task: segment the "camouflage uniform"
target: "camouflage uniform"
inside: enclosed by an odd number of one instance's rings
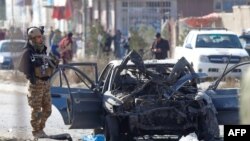
[[[48,118],[51,114],[51,104],[50,89],[50,85],[49,81],[45,81],[41,80],[37,79],[39,80],[36,80],[36,84],[29,83],[29,89],[28,89],[30,93],[28,95],[28,102],[30,106],[32,111],[31,116],[31,125],[33,128],[33,129],[32,133],[34,134],[40,131],[45,127],[45,123]]]
[[[31,108],[31,125],[33,129],[32,132],[35,138],[46,137],[46,135],[43,130],[46,122],[48,118],[51,114],[51,105],[50,88],[50,84],[49,79],[51,76],[54,68],[53,67],[58,65],[58,61],[56,62],[52,60],[53,66],[43,57],[47,57],[47,47],[43,44],[43,40],[42,36],[43,34],[43,30],[36,27],[28,28],[28,33],[29,39],[27,42],[21,55],[20,62],[18,69],[25,74],[26,77],[29,81],[29,87],[28,102]]]

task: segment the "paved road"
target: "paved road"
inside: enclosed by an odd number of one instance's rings
[[[0,141],[6,141],[2,138],[18,138],[18,141],[25,141],[32,138],[31,131],[31,127],[29,122],[30,116],[30,108],[27,103],[26,92],[27,94],[27,89],[24,84],[20,83],[6,82],[0,82],[0,137]],[[67,126],[64,125],[63,120],[58,110],[53,106],[52,113],[51,117],[49,118],[45,129],[46,133],[51,134],[49,135],[64,133],[69,133],[73,137],[73,141],[77,141],[81,139],[83,135],[91,134],[93,130],[69,130]],[[191,135],[183,138],[179,141],[198,141]],[[220,126],[220,131],[221,137],[223,134],[223,126]],[[39,141],[50,141],[47,139],[39,139]],[[15,141],[17,140],[12,140]]]
[[[0,115],[0,141],[5,140],[2,138],[18,138],[20,141],[25,140],[32,139],[31,130],[32,130],[29,122],[30,116],[30,108],[27,103],[27,97],[26,99],[25,89],[23,89],[23,86],[18,86],[14,87],[10,85],[6,84],[1,84],[1,88],[0,97],[0,108],[1,106]],[[48,120],[45,130],[45,132],[51,135],[55,134],[66,133],[70,133],[73,138],[74,141],[81,139],[81,137],[85,134],[89,134],[93,131],[89,130],[68,130],[68,127],[64,125],[63,120],[58,110],[53,106],[52,110],[52,114],[50,118]],[[9,86],[10,87],[12,88],[8,91],[6,90]],[[49,140],[47,139],[41,139],[41,141],[44,140]]]

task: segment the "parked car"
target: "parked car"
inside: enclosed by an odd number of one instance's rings
[[[195,71],[200,72],[206,73],[210,77],[219,77],[221,73],[223,73],[224,69],[228,64],[229,67],[241,62],[248,61],[250,59],[248,54],[242,46],[238,36],[233,32],[226,29],[208,28],[197,29],[191,30],[188,34],[185,39],[182,47],[176,47],[174,56],[177,59],[184,57],[191,63],[192,63]],[[241,77],[246,70],[244,67],[240,67],[235,70],[231,72],[228,76],[235,77]]]
[[[248,33],[249,34],[245,34],[238,37],[243,40],[244,40],[244,47],[245,49],[248,53],[250,56],[250,34]]]
[[[17,60],[17,57],[23,49],[23,48],[25,44],[25,40],[1,40],[0,43],[0,68],[3,69],[14,69],[14,65],[16,60]]]
[[[65,123],[72,129],[103,129],[106,137],[108,141],[127,140],[125,141],[133,140],[134,137],[160,135],[186,135],[191,132],[195,132],[199,139],[210,140],[218,137],[219,133],[218,124],[239,124],[238,110],[238,89],[218,89],[218,85],[221,79],[216,80],[207,90],[200,91],[197,87],[197,79],[207,76],[203,73],[195,73],[190,64],[183,58],[177,62],[176,60],[152,60],[142,61],[141,57],[136,53],[132,51],[123,61],[111,61],[104,69],[98,78],[97,64],[93,63],[78,63],[59,66],[51,80],[51,94],[53,103],[61,113]],[[230,68],[221,78],[234,69]]]

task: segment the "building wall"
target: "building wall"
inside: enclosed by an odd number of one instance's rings
[[[163,21],[167,20],[171,17],[172,18],[176,18],[177,16],[177,5],[176,0],[117,0],[116,7],[117,7],[116,16],[117,29],[121,30],[123,34],[127,35],[131,27],[132,28],[138,28],[142,25],[150,26],[154,28],[156,32],[160,32]]]
[[[232,12],[233,10],[233,6],[236,5],[242,5],[240,6],[245,5],[250,5],[250,0],[214,0],[214,7],[216,12]]]
[[[250,23],[249,19],[250,13],[250,6],[234,6],[233,9],[233,13],[221,13],[222,21],[224,25],[224,27],[237,33],[237,34],[241,34],[243,29],[250,28]]]
[[[213,0],[177,0],[177,3],[178,15],[182,17],[199,16],[201,16],[206,15],[213,12],[214,10],[214,4]]]
[[[140,22],[145,23],[151,23],[148,21],[152,20],[152,24],[157,27],[162,24],[162,20],[164,16],[171,17],[174,19],[179,16],[183,17],[198,16],[203,16],[216,11],[215,7],[215,2],[218,1],[224,2],[224,0],[92,0],[95,1],[100,1],[100,6],[99,16],[95,16],[96,18],[98,17],[105,28],[113,31],[117,29],[121,29],[124,35],[128,34],[129,28],[137,26]],[[233,8],[234,14],[226,13],[222,13],[222,19],[225,26],[226,27],[238,33],[239,33],[245,28],[249,28],[250,26],[249,20],[245,20],[249,18],[249,8],[240,5],[241,8]],[[147,12],[147,8],[149,9],[151,8],[145,7],[145,2],[165,2],[163,1],[171,2],[171,6],[167,8],[163,7],[170,10],[170,12],[160,16],[159,12],[161,9],[154,5],[152,5],[151,10],[156,10],[153,12]],[[130,5],[124,6],[124,2],[134,2]],[[250,4],[250,0],[245,0],[245,2]],[[145,17],[147,17],[147,21],[145,21]],[[99,12],[95,12],[96,14]],[[107,4],[108,1],[108,6]],[[97,9],[99,8],[94,8]],[[152,19],[149,18],[154,18]],[[233,19],[233,24],[232,22]]]

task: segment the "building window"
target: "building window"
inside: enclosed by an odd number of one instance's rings
[[[136,1],[128,0],[124,0],[121,4],[122,8],[121,13],[121,24],[122,33],[126,34],[130,28],[137,29],[138,29],[143,25],[149,26],[155,29],[155,31],[160,31],[161,29],[162,20],[164,20],[168,19],[171,14],[171,0],[163,0],[159,1],[153,0],[134,0]]]
[[[221,2],[217,1],[215,4],[215,10],[217,11],[222,9],[222,7]]]
[[[122,2],[122,7],[128,7],[128,2]]]
[[[146,2],[146,7],[171,7],[171,2],[165,1],[163,2]]]
[[[228,12],[232,12],[232,7],[236,5],[243,5],[247,4],[247,1],[245,0],[223,0],[223,11]]]

